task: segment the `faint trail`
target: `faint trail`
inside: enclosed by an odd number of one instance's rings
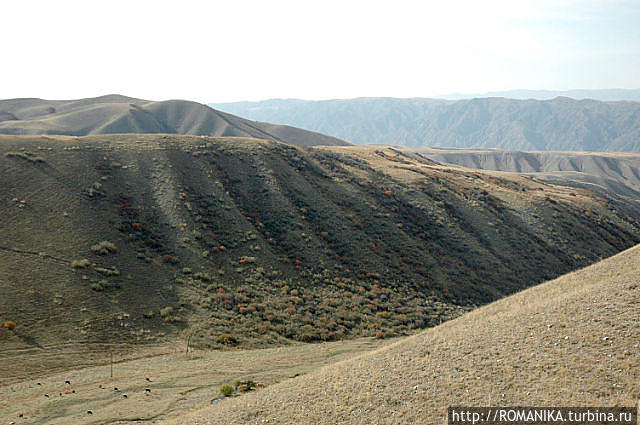
[[[0,251],[11,252],[28,255],[33,255],[38,256],[43,258],[47,258],[67,264],[71,264],[71,261],[63,258],[58,257],[48,254],[44,252],[40,252],[25,250],[14,248],[0,246]]]

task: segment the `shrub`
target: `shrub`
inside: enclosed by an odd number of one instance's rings
[[[90,263],[88,259],[83,259],[81,260],[73,260],[71,264],[71,267],[75,269],[82,268],[86,268]]]
[[[111,242],[107,241],[103,241],[93,246],[91,246],[91,248],[92,252],[99,255],[106,255],[112,253],[117,253],[117,247]]]
[[[6,154],[5,152],[5,157],[10,158],[14,157],[23,159],[31,162],[32,163],[45,163],[45,162],[44,158],[37,156],[36,157],[33,153],[27,152],[7,152]]]
[[[103,290],[105,289],[104,286],[101,284],[103,283],[94,283],[90,285],[91,289],[97,292],[105,291]]]
[[[243,381],[236,380],[235,382],[234,380],[234,386],[237,391],[243,392],[247,392],[252,390],[256,388],[256,384],[255,382],[251,380]]]
[[[110,268],[96,267],[94,269],[96,272],[105,276],[119,276],[120,274],[119,270],[118,270],[115,266]]]
[[[4,328],[11,331],[15,331],[16,327],[17,326],[15,322],[11,321],[5,321],[3,325]]]
[[[164,263],[172,264],[176,264],[180,261],[177,258],[171,255],[166,255],[160,259]]]
[[[170,316],[173,312],[173,308],[169,306],[165,307],[160,310],[160,314],[162,318],[166,318]]]
[[[223,396],[227,397],[231,395],[234,391],[234,389],[232,385],[228,384],[225,384],[219,387],[219,391]]]
[[[226,345],[235,345],[238,343],[237,342],[236,338],[232,335],[227,333],[223,333],[218,336],[217,341],[218,343]]]

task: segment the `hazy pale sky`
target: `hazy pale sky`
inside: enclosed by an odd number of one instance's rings
[[[114,93],[154,100],[177,98],[211,102],[292,97],[310,99],[345,98],[364,96],[424,97],[456,92],[476,93],[512,89],[558,89],[640,88],[640,1],[568,0],[454,1],[353,0],[291,1],[270,0],[182,1],[44,1],[2,1],[0,24],[1,55],[0,70],[0,98],[29,97],[72,99]]]

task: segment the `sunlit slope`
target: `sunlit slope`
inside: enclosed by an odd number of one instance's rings
[[[184,100],[152,101],[131,98],[118,95],[109,95],[95,98],[72,100],[16,99],[0,100],[0,134],[28,135],[39,134],[70,135],[78,136],[96,134],[137,133],[164,133],[193,135],[247,137],[271,140],[300,145],[348,145],[345,141],[321,134],[284,125],[278,125],[252,121],[219,111],[198,103]]]
[[[409,149],[434,160],[444,163],[459,165],[467,168],[482,169],[523,173],[554,183],[582,187],[587,187],[594,190],[609,191],[624,195],[640,201],[640,154],[634,153],[555,152],[530,152],[506,151],[495,149],[486,150],[478,149],[446,149]]]
[[[640,315],[640,247],[635,247],[611,258],[503,299],[374,353],[330,366],[306,376],[293,379],[243,397],[231,399],[167,422],[173,424],[213,424],[222,421],[233,424],[446,424],[446,407],[453,405],[486,406],[576,406],[635,405],[640,397],[640,327],[637,322]]]

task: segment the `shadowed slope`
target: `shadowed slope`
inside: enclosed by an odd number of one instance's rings
[[[383,147],[297,147],[277,142],[248,139],[136,134],[88,136],[0,136],[0,323],[11,320],[18,325],[14,333],[0,327],[0,347],[21,349],[70,342],[136,344],[155,342],[185,332],[198,347],[260,346],[298,341],[323,341],[375,335],[407,335],[417,329],[435,325],[472,308],[609,256],[640,242],[639,206],[612,193],[605,197],[587,190],[557,186],[514,174],[476,171],[440,165],[415,154]]]
[[[301,145],[347,145],[347,142],[317,133],[285,126],[251,121],[218,111],[199,103],[182,100],[155,102],[116,95],[108,95],[96,98],[64,101],[35,99],[18,99],[0,100],[0,133],[17,135],[36,134],[50,134],[79,136],[95,134],[136,133],[169,133],[195,135],[248,137],[272,140]]]
[[[488,305],[423,333],[361,357],[326,367],[321,370],[239,398],[226,400],[218,404],[166,422],[172,424],[215,424],[223,417],[226,424],[446,424],[446,406],[573,406],[636,405],[640,396],[640,328],[637,321],[640,314],[640,288],[637,272],[640,268],[640,247],[635,247],[614,257]]]

